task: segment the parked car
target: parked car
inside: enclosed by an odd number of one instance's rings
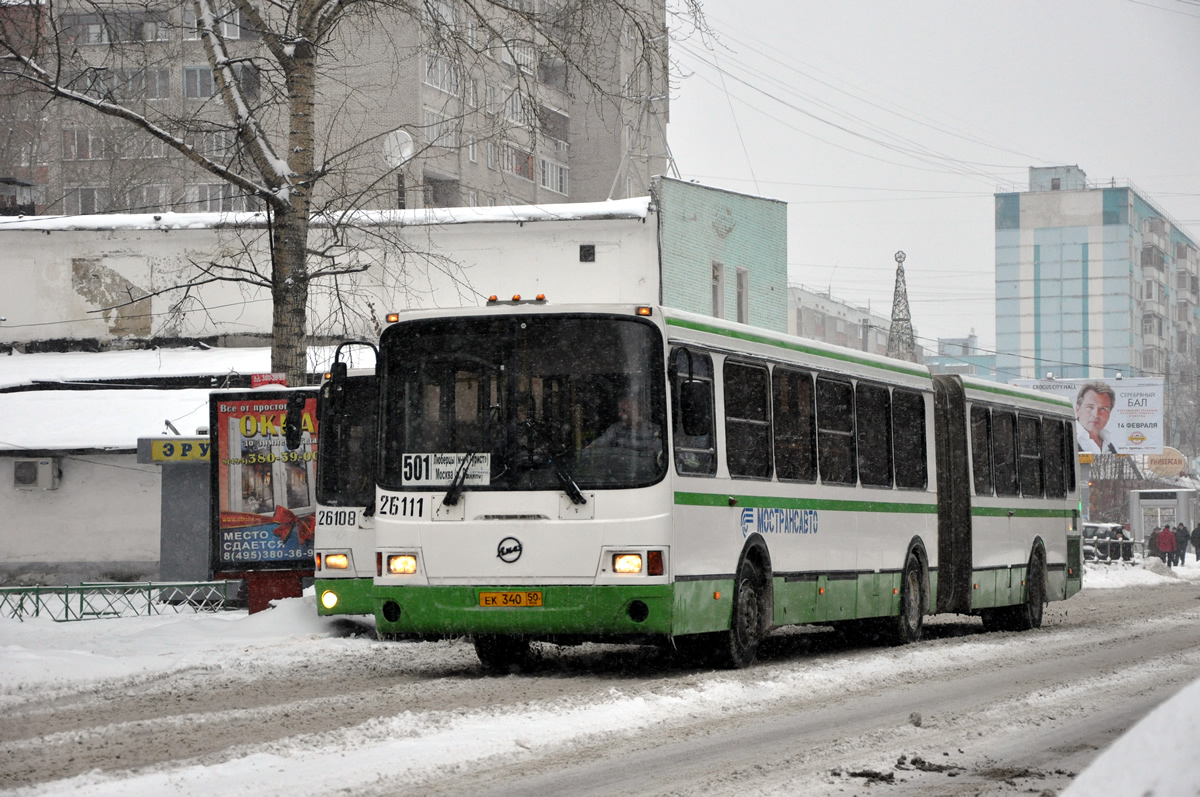
[[[1083,523],[1082,533],[1084,558],[1101,561],[1132,561],[1133,543],[1123,525],[1118,523],[1089,523]]]

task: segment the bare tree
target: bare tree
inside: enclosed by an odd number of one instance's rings
[[[353,212],[392,192],[402,164],[374,173],[362,166],[368,144],[375,153],[384,133],[362,124],[333,125],[349,104],[364,103],[354,67],[380,39],[390,40],[395,69],[411,67],[414,30],[428,69],[459,97],[469,90],[461,79],[483,62],[511,64],[518,89],[500,99],[510,112],[489,117],[508,120],[531,136],[553,131],[554,120],[537,101],[537,78],[559,80],[619,115],[655,101],[650,86],[667,72],[664,0],[272,0],[258,4],[248,0],[186,0],[182,10],[149,0],[30,0],[6,4],[0,12],[0,74],[52,104],[74,107],[87,130],[101,117],[119,125],[112,145],[174,155],[173,168],[193,168],[216,182],[200,199],[243,197],[265,210],[270,263],[237,262],[197,264],[199,271],[183,282],[184,291],[210,280],[231,280],[269,289],[273,304],[272,368],[286,373],[290,385],[305,379],[310,289],[322,279],[338,290],[338,279],[365,268],[362,258],[344,257],[351,235],[332,231],[313,246],[312,219],[322,216],[331,230],[356,218]],[[408,125],[424,131],[422,144],[428,157],[463,144],[455,135],[486,116],[462,110],[442,118],[411,118]],[[194,48],[202,44],[205,67],[183,69],[182,102],[159,102],[162,83],[177,73],[184,48]],[[100,140],[63,133],[67,144],[92,159]],[[681,13],[692,26],[703,27],[698,0],[683,0]],[[504,122],[478,131],[480,138],[512,137]],[[531,154],[527,165],[518,159],[513,168],[534,170]],[[622,57],[638,61],[633,70],[622,67]],[[136,179],[122,177],[132,193]],[[109,160],[135,160],[125,153]]]

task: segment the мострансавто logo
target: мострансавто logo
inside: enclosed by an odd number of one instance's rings
[[[744,539],[751,531],[763,534],[815,534],[818,530],[818,514],[816,510],[806,509],[748,508],[742,508],[740,515],[740,526]]]

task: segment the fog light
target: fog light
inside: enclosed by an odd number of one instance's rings
[[[391,555],[387,557],[387,572],[392,575],[410,575],[417,573],[417,561],[415,555]]]
[[[642,558],[640,554],[616,554],[613,558],[613,570],[617,573],[633,574],[642,572]]]
[[[324,591],[321,595],[321,602],[324,608],[331,611],[338,603],[338,597],[336,593],[331,591]]]
[[[347,569],[349,565],[349,558],[347,554],[329,554],[325,556],[324,563],[326,569]]]

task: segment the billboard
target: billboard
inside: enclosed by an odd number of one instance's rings
[[[303,412],[301,443],[297,450],[288,451],[284,436],[288,399],[295,391],[283,390],[255,390],[213,393],[210,398],[210,434],[213,468],[212,568],[216,572],[252,570],[311,570],[313,566],[313,540],[316,500],[316,391],[308,391]]]
[[[1163,410],[1164,382],[1163,378],[1115,379],[1087,379],[1012,380],[1011,384],[1029,389],[1053,393],[1074,403],[1076,416],[1075,428],[1079,451],[1083,454],[1162,454],[1164,446],[1164,427]]]

